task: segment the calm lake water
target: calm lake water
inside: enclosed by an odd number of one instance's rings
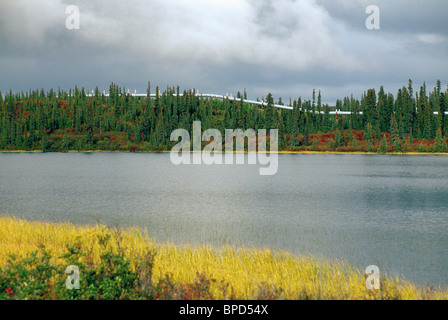
[[[121,227],[136,226],[144,228],[158,240],[188,243],[205,243],[213,245],[253,246],[287,250],[294,253],[315,255],[330,258],[341,258],[362,269],[373,264],[379,266],[381,272],[396,274],[423,284],[448,286],[448,157],[442,156],[279,154],[279,169],[275,176],[259,176],[259,165],[173,165],[168,154],[97,153],[93,154],[61,153],[25,154],[0,154],[0,212],[4,215],[12,215],[32,220],[67,221],[78,224],[92,224],[99,223]]]

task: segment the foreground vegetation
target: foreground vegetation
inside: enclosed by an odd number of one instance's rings
[[[289,253],[264,249],[197,246],[183,246],[153,241],[136,229],[114,230],[101,226],[76,226],[66,223],[31,222],[9,217],[0,217],[0,299],[194,299],[448,299],[448,290],[419,287],[409,282],[393,277],[382,275],[380,291],[366,291],[364,274],[341,261],[327,261],[308,256],[295,256]],[[77,265],[80,271],[80,288],[71,290],[66,289],[66,268],[70,265]]]
[[[382,86],[378,91],[370,89],[363,93],[360,100],[352,96],[337,100],[335,107],[322,103],[321,93],[313,91],[312,100],[290,99],[288,103],[294,110],[274,109],[274,97],[268,93],[262,107],[251,105],[243,101],[247,92],[239,93],[235,97],[224,100],[198,97],[193,89],[180,93],[179,88],[168,88],[163,92],[156,88],[156,97],[134,97],[112,82],[107,96],[96,88],[93,95],[89,95],[84,88],[58,92],[39,90],[17,93],[11,91],[4,96],[0,93],[0,150],[85,151],[93,150],[112,151],[168,151],[176,142],[170,141],[170,133],[182,127],[192,133],[192,121],[201,121],[203,131],[212,128],[220,130],[223,138],[225,129],[278,129],[279,149],[285,151],[326,151],[349,152],[448,152],[448,118],[445,114],[448,109],[447,90],[443,90],[440,80],[429,93],[424,82],[414,94],[411,80],[395,94],[386,93]],[[351,111],[349,115],[330,115],[330,110]],[[147,95],[152,92],[148,82]],[[284,104],[279,97],[276,104]]]

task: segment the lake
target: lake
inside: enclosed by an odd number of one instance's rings
[[[271,176],[259,176],[259,165],[172,165],[169,154],[137,153],[0,153],[0,212],[4,215],[11,215],[32,220],[66,221],[78,224],[105,224],[116,227],[145,227],[149,234],[160,241],[172,241],[178,243],[204,243],[212,245],[252,246],[286,250],[296,254],[310,254],[321,257],[342,259],[362,269],[373,264],[378,266],[382,272],[398,275],[421,284],[448,286],[448,157],[427,155],[341,155],[319,154],[279,154],[278,174]]]

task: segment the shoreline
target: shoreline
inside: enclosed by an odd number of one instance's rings
[[[365,287],[365,279],[362,270],[342,259],[322,258],[306,254],[293,254],[287,251],[256,247],[239,246],[235,248],[223,245],[218,248],[197,244],[178,244],[170,242],[160,242],[149,237],[148,231],[143,231],[137,227],[112,229],[100,224],[87,225],[83,224],[79,225],[68,222],[39,221],[0,215],[0,255],[4,262],[10,253],[18,254],[22,258],[28,257],[44,245],[46,250],[51,253],[50,261],[61,265],[63,270],[71,262],[62,257],[69,248],[67,244],[76,244],[79,250],[74,257],[81,264],[86,258],[85,253],[90,253],[89,258],[93,265],[92,270],[100,263],[105,252],[124,255],[132,265],[131,272],[143,255],[156,251],[150,272],[142,273],[151,275],[152,283],[157,284],[171,274],[171,283],[180,288],[193,284],[199,273],[207,279],[211,279],[210,292],[216,300],[230,298],[219,284],[225,284],[233,292],[232,299],[263,299],[262,293],[269,293],[272,298],[284,300],[319,299],[363,300],[368,299],[396,299],[401,300],[448,299],[448,290],[443,286],[437,286],[428,291],[422,285],[393,274],[384,274],[381,280],[381,290],[368,292]],[[56,273],[44,295],[51,298],[52,294],[58,294],[53,289],[57,283],[65,283],[65,273]],[[17,286],[11,289],[18,292],[19,299],[31,298]],[[43,266],[40,259],[33,259],[34,266]],[[137,291],[136,298],[142,297],[146,293]],[[7,263],[1,263],[0,268],[8,268]],[[111,240],[102,243],[106,238]],[[56,295],[52,298],[62,298]],[[161,294],[160,300],[165,300]],[[334,274],[340,275],[335,279]],[[86,286],[84,281],[81,286]]]
[[[417,152],[389,152],[383,153],[371,152],[353,151],[349,152],[339,151],[279,151],[271,153],[284,154],[327,154],[350,155],[442,155],[448,155],[448,153]],[[0,153],[170,153],[171,151],[130,151],[122,150],[118,151],[104,150],[97,150],[83,151],[71,150],[63,152],[61,151],[48,151],[44,152],[41,150],[0,150]],[[232,153],[237,154],[242,152],[232,151]],[[241,153],[247,154],[252,152],[245,151]],[[227,152],[211,152],[214,153],[219,153],[224,154]],[[196,153],[198,151],[189,151],[192,153]],[[270,154],[271,152],[267,151],[266,153]]]

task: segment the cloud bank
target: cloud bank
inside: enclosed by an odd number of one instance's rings
[[[365,25],[367,1],[315,0],[188,0],[167,1],[159,0],[98,1],[30,0],[2,0],[0,6],[0,91],[25,91],[31,88],[69,88],[77,85],[92,89],[97,85],[102,89],[107,89],[110,81],[144,93],[147,80],[158,86],[180,85],[182,89],[196,87],[202,92],[219,93],[235,92],[246,88],[250,97],[261,97],[270,92],[286,100],[300,96],[309,98],[313,88],[322,90],[324,100],[330,102],[352,93],[358,95],[368,88],[384,85],[386,90],[394,93],[411,77],[417,85],[426,80],[429,87],[438,79],[446,84],[448,71],[448,23],[444,17],[448,4],[441,0],[425,1],[375,1],[380,10],[381,30],[367,30]],[[67,15],[65,10],[69,4],[80,7],[80,30],[68,30],[65,25]]]

